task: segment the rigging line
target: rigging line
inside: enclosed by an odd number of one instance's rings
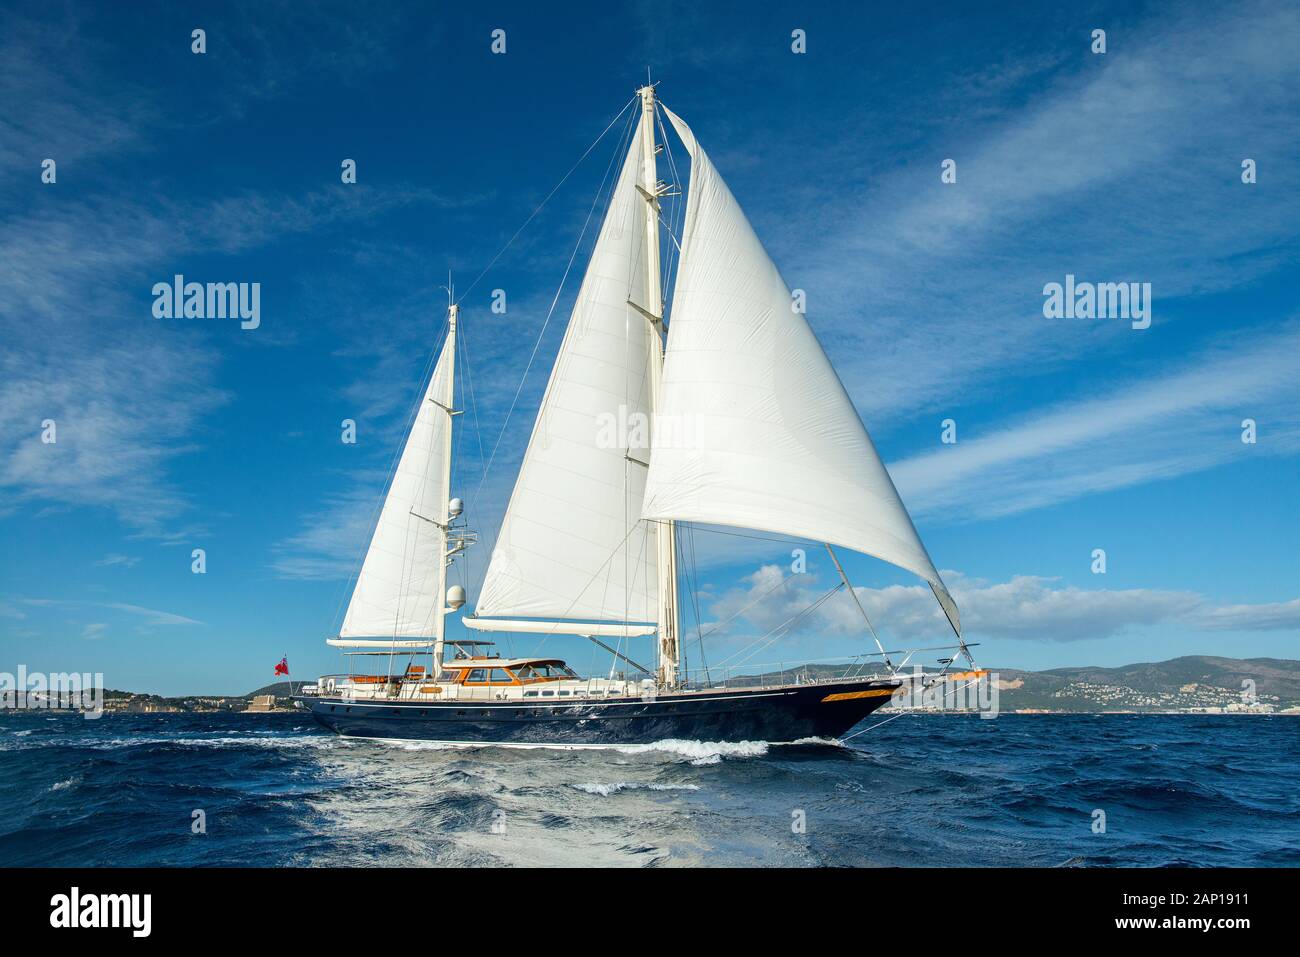
[[[510,419],[517,404],[548,327],[565,284],[605,186],[610,170],[608,169],[594,197],[586,219],[540,330],[493,449],[471,502],[471,508],[477,504],[486,478],[489,473],[507,429]],[[617,150],[609,166],[612,170],[618,155]]]
[[[841,739],[841,742],[846,741],[858,735],[882,726],[897,718],[909,715],[919,714],[919,711],[912,709],[903,710],[887,719],[879,723],[860,730]],[[952,689],[953,696],[959,691],[981,680],[977,678],[971,681]],[[933,682],[927,686],[923,685],[923,691],[925,687],[930,687],[939,682]],[[944,692],[945,698],[948,692]]]
[[[783,634],[787,633],[788,627],[796,624],[803,618],[819,607],[843,587],[842,583],[834,586],[811,604],[768,632],[721,661],[717,666],[721,667],[752,648],[754,649],[747,657],[736,663],[738,665],[750,660],[757,653],[770,645]],[[765,643],[760,647],[754,648],[761,642]]]
[[[764,643],[755,648],[746,656],[730,667],[738,668],[753,660],[755,656],[765,651],[779,640],[788,635],[801,624],[803,620],[833,596],[842,586],[837,586],[813,604],[796,615],[772,632],[766,640],[758,639]]]
[[[463,323],[458,325],[461,337],[466,383],[470,408],[472,413],[476,442],[478,446],[479,461],[481,468],[485,463],[481,426],[479,421],[477,400],[473,385],[471,360],[468,354],[468,331]],[[462,586],[468,591],[472,577],[472,558],[467,545],[465,559],[460,568]]]
[[[859,599],[830,543],[824,543],[829,554],[841,579],[866,623],[875,642],[884,659],[886,666],[893,672],[894,666],[878,636],[871,621]]]
[[[524,230],[587,157],[619,119],[638,98],[635,94],[618,112],[577,161],[516,231],[502,248],[457,300],[458,304],[463,301],[478,283],[491,269]]]
[[[587,581],[579,591],[578,596],[573,599],[557,621],[562,621],[568,619],[572,610],[586,591],[596,579],[605,569],[625,543],[637,526],[633,525],[627,532],[622,540],[618,543],[598,569],[589,577]],[[556,633],[552,631],[544,633],[538,645],[539,649],[544,644],[546,639]]]
[[[707,680],[712,681],[709,677],[709,667],[704,642],[704,635],[702,631],[702,621],[698,590],[693,596],[693,602],[697,625],[697,631],[700,653]],[[697,584],[700,580],[694,537],[694,526],[687,525],[687,532],[690,548],[691,562]]]
[[[596,207],[605,189],[605,182],[610,179],[610,173],[614,169],[619,155],[624,151],[621,149],[616,150],[605,173],[605,177],[595,195],[590,209],[577,243],[570,258],[569,262],[548,312],[541,331],[535,344],[527,366],[522,377],[509,411],[503,424],[491,457],[480,481],[480,485],[475,494],[474,502],[477,502],[480,492],[481,494],[482,485],[495,458],[496,453],[504,436],[510,417],[516,405],[524,384],[527,379],[528,372],[536,355],[546,328],[554,312],[557,302],[577,254],[587,230]],[[597,571],[591,577],[566,610],[565,617],[568,617],[568,614],[594,580],[605,568],[612,559],[614,554],[611,554]],[[549,382],[548,384],[547,394],[544,394],[541,408],[539,408],[538,417],[540,422],[542,413],[545,408],[546,402],[549,392]],[[612,197],[617,185],[617,176],[613,180],[610,184],[610,198],[609,202],[612,203]],[[617,553],[617,549],[621,547],[633,530],[629,528],[628,533],[624,536],[624,540],[616,548],[614,553]],[[630,113],[627,127],[624,132],[624,137],[629,136],[628,131],[631,127],[631,115]],[[540,649],[545,642],[545,635],[537,647]],[[494,548],[495,546],[495,539],[500,535],[500,528],[499,526],[495,537],[494,538]],[[503,526],[505,517],[503,513],[502,520]],[[620,140],[620,147],[623,143],[622,137]]]
[[[681,244],[676,235],[676,230],[681,224],[682,209],[683,203],[676,201],[673,205],[672,223],[661,220],[673,242],[673,248],[669,250],[669,260],[663,278],[663,300],[667,302],[669,281],[674,265],[680,260]],[[680,192],[684,193],[686,186],[682,181],[667,134],[662,114],[662,106],[656,98],[655,113],[672,177]]]
[[[873,730],[901,717],[918,714],[917,712],[904,710],[899,712],[880,722],[855,732],[840,739],[841,743],[866,732]]]
[[[784,587],[794,580],[793,576],[785,577],[755,598],[739,610],[721,622],[716,624],[700,637],[708,637],[723,629],[732,621],[739,617],[773,592]]]
[[[697,643],[706,680],[709,681],[709,675],[707,659],[704,647],[701,615],[698,591],[699,575],[695,552],[693,530],[688,523],[684,528],[685,535],[679,537],[685,540],[682,549],[684,553],[689,552],[688,558],[684,558],[685,572],[687,579],[688,588],[691,594],[691,602],[696,625],[697,637]]]
[[[687,560],[685,537],[681,534],[676,534],[674,538],[674,550],[677,566],[680,570],[681,577],[684,578],[688,593],[693,595],[694,589],[691,572],[691,568]],[[688,657],[686,653],[687,641],[679,641],[679,647],[683,673],[689,676],[689,670]],[[684,614],[678,617],[684,621]]]

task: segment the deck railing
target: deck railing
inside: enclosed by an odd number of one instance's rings
[[[680,669],[676,691],[758,689],[831,683],[851,678],[885,677],[886,673],[881,665],[859,656],[844,656],[836,658],[807,660],[796,663],[780,661],[758,663],[748,662],[711,667],[700,666]],[[579,679],[576,689],[571,679],[563,690],[555,687],[559,682],[547,681],[526,685],[527,692],[537,691],[536,699],[553,702],[575,697],[644,697],[667,692],[655,688],[654,676],[627,668]],[[408,675],[399,672],[389,675],[336,674],[322,676],[316,684],[323,694],[333,681],[337,692],[339,682],[358,677],[380,677],[388,680],[361,685],[370,692],[365,696],[399,698],[403,683],[427,684],[437,680],[426,674]],[[497,701],[500,687],[460,685],[455,699],[466,701]],[[611,681],[620,685],[615,692],[607,688]]]

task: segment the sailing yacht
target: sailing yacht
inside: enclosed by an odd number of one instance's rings
[[[472,612],[461,621],[484,639],[448,640],[447,619],[466,604],[465,589],[448,583],[448,570],[476,539],[451,488],[452,439],[458,416],[455,382],[459,306],[449,306],[446,339],[389,486],[338,637],[327,640],[347,656],[349,673],[324,676],[303,690],[299,702],[326,726],[345,736],[438,741],[449,745],[587,748],[651,743],[665,739],[786,742],[842,736],[901,690],[983,673],[954,673],[955,652],[937,673],[904,672],[876,638],[883,669],[866,673],[860,660],[840,674],[806,668],[730,677],[683,668],[678,533],[682,527],[722,526],[823,543],[874,639],[876,635],[833,549],[852,549],[907,570],[928,582],[970,668],[975,669],[956,608],[836,372],[741,208],[688,125],[659,101],[648,83],[633,101],[623,160]],[[498,654],[488,635],[582,636],[611,654],[613,664],[604,676],[583,677],[555,656]],[[670,123],[691,159],[680,243],[663,222],[661,201],[674,190],[658,176],[660,116]],[[670,315],[665,315],[661,234],[672,236],[677,260]],[[642,666],[632,656],[634,640],[648,638],[652,663]],[[610,424],[649,423],[643,442]]]

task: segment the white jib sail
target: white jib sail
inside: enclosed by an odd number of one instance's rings
[[[475,615],[634,621],[654,621],[656,604],[654,527],[640,521],[649,441],[650,420],[649,379],[652,331],[646,318],[628,303],[645,303],[646,272],[645,255],[647,204],[635,190],[641,158],[638,135],[624,163],[551,375],[479,596]]]
[[[930,583],[954,628],[960,633],[958,612],[928,554],[848,394],[776,268],[724,181],[683,120],[665,110],[692,157],[688,202],[663,375],[660,416],[674,427],[656,430],[642,514],[648,519],[693,521],[764,530],[845,546],[910,570]]]
[[[409,638],[433,636],[443,607],[438,587],[439,564],[446,561],[445,530],[441,527],[448,493],[446,486],[446,433],[451,428],[452,388],[451,350],[445,345],[413,424],[386,497],[340,631],[340,637],[393,637]]]

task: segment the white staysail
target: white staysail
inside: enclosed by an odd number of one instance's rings
[[[440,575],[446,568],[446,505],[448,494],[448,435],[451,428],[452,396],[453,330],[447,340],[418,411],[395,472],[351,598],[340,633],[340,638],[371,637],[417,638],[435,636],[444,610]]]
[[[645,262],[647,204],[636,191],[642,139],[635,137],[622,168],[541,405],[478,599],[476,615],[652,622],[656,614],[654,527],[640,521],[650,430],[649,374],[653,330],[636,306],[646,303],[647,268]]]
[[[765,530],[839,545],[880,558],[927,579],[959,635],[958,611],[926,551],[848,394],[739,205],[684,121],[665,109],[692,157],[688,201],[658,413],[675,427],[656,430],[642,514],[648,519],[692,521]]]

